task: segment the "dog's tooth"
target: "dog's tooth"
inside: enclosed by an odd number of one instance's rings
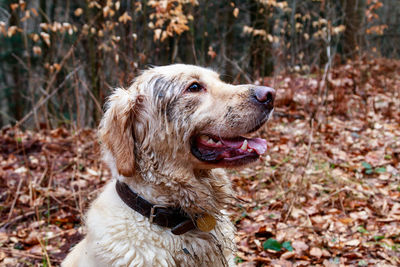
[[[253,149],[247,149],[247,151],[251,153],[252,151],[253,153]]]
[[[240,148],[240,149],[245,151],[246,149],[247,151],[247,145],[248,143],[246,139],[245,140]]]
[[[219,145],[222,145],[221,141],[219,141],[215,144]]]
[[[208,144],[215,144],[215,141],[211,138],[210,137],[207,141]]]

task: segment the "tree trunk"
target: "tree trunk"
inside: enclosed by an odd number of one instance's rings
[[[264,40],[262,36],[252,36],[250,48],[250,67],[253,75],[253,79],[257,79],[264,76],[272,73],[273,69],[273,62],[270,61],[271,55],[271,45],[268,41]],[[259,11],[261,7],[259,1],[254,0],[250,0],[250,14],[251,26],[255,29],[264,29],[267,33],[270,33],[270,28],[269,30],[267,11],[265,10],[262,14]]]
[[[343,51],[347,59],[348,58],[354,58],[359,50],[363,40],[363,29],[361,27],[365,19],[366,0],[341,0],[345,14],[344,23],[346,28],[344,34]]]

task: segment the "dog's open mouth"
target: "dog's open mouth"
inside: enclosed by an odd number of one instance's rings
[[[259,138],[248,138],[242,137],[228,138],[224,138],[201,134],[192,138],[191,149],[192,154],[201,161],[212,164],[217,164],[223,166],[237,166],[249,163],[258,159],[260,155],[264,154],[267,149],[267,144],[266,140]]]

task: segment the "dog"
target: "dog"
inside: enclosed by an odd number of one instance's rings
[[[252,85],[231,85],[220,80],[218,74],[212,70],[192,65],[175,64],[167,66],[154,67],[141,73],[127,90],[120,88],[115,90],[108,99],[105,113],[100,123],[99,134],[104,159],[111,170],[113,180],[107,184],[102,192],[92,204],[86,216],[87,233],[84,239],[74,247],[63,262],[62,266],[99,267],[104,266],[234,266],[235,245],[234,240],[235,229],[224,209],[234,199],[229,179],[220,168],[236,168],[256,161],[267,149],[266,139],[241,137],[257,131],[270,117],[274,107],[275,91],[268,87]]]

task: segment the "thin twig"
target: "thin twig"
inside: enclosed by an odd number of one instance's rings
[[[96,108],[98,109],[99,113],[103,114],[103,111],[101,105],[94,95],[88,87],[84,81],[81,81],[82,87],[84,89],[88,92],[89,95],[92,99],[95,104]]]
[[[51,265],[51,261],[47,251],[46,248],[46,247],[42,240],[41,239],[41,238],[36,239],[38,240],[44,254],[44,255],[46,258],[47,263],[49,267],[53,266]]]
[[[33,254],[25,252],[25,251],[18,250],[11,248],[4,247],[0,247],[0,250],[4,251],[6,253],[10,253],[14,255],[15,254],[19,256],[32,258],[37,259],[43,259],[43,256]],[[60,259],[50,258],[52,262],[61,263],[61,261]]]
[[[72,54],[74,52],[75,48],[80,41],[83,37],[84,35],[84,31],[82,31],[72,45],[68,51],[62,59],[60,63],[60,67],[56,69],[52,76],[50,78],[45,90],[46,94],[48,94],[47,97],[41,99],[37,105],[25,116],[19,121],[17,122],[16,127],[18,127],[23,123],[35,112],[37,108],[41,107],[43,104],[47,102],[49,98],[50,98],[61,88],[64,83],[76,70],[80,68],[81,67],[78,67],[66,77],[61,85],[49,95],[50,90],[56,80],[56,78],[58,74],[64,66],[66,62]],[[102,12],[99,12],[88,25],[89,29],[94,23],[101,14],[102,16]]]
[[[11,206],[10,209],[7,220],[8,223],[10,219],[14,210],[15,205],[18,198],[21,187],[21,186],[23,179],[22,180],[21,176],[18,184],[16,193]]]
[[[63,87],[67,80],[79,69],[80,69],[80,66],[76,67],[71,73],[69,73],[62,83],[52,92],[44,98],[37,103],[28,114],[27,114],[20,120],[16,123],[15,127],[18,128],[39,108],[48,101],[51,97],[55,95],[55,94],[59,89]]]
[[[14,218],[10,221],[5,221],[7,222],[0,223],[0,229],[2,229],[6,228],[11,225],[12,225],[18,221],[27,217],[28,217],[32,216],[36,214],[36,210],[35,210],[28,212],[24,214],[18,216]],[[58,209],[61,207],[57,206],[54,206],[47,210],[51,210]],[[48,209],[41,209],[43,210],[39,210],[39,212],[42,212]]]
[[[223,54],[224,59],[228,61],[230,63],[236,68],[237,68],[239,72],[243,74],[245,79],[247,83],[252,83],[252,81],[245,71],[234,61],[233,61],[224,55]]]
[[[293,208],[294,204],[296,201],[301,190],[300,189],[302,186],[304,178],[305,172],[309,163],[310,159],[312,143],[313,139],[314,125],[314,118],[311,118],[310,125],[311,123],[311,129],[310,129],[308,146],[307,150],[306,159],[303,165],[303,169],[301,175],[301,177],[297,183],[297,188],[299,189],[295,191],[295,194],[291,202],[287,213],[284,219],[284,222],[286,222],[290,215]]]
[[[314,118],[311,118],[311,123],[310,121],[311,127],[311,128],[309,136],[309,140],[306,159],[304,166],[306,169],[309,163],[311,151],[311,147],[313,140],[314,124]]]
[[[331,52],[331,48],[330,44],[331,40],[331,33],[329,29],[328,32],[328,39],[326,40],[325,41],[327,45],[326,49],[326,53],[328,60],[325,65],[324,68],[324,72],[318,88],[317,101],[317,106],[314,112],[312,113],[311,118],[314,118],[320,109],[320,107],[325,105],[326,96],[328,91],[328,89],[326,85],[327,78],[329,73],[332,66],[332,62],[334,55],[335,54]]]

